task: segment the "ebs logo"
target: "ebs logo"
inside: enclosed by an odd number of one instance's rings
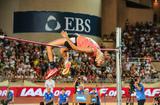
[[[47,31],[51,31],[55,30],[55,31],[60,29],[61,27],[60,23],[59,23],[55,17],[51,15],[51,16],[48,17],[47,22],[45,26],[45,30]]]
[[[63,19],[64,23],[63,26],[64,26],[63,30],[77,32],[83,32],[83,31],[87,33],[89,33],[91,31],[91,27],[90,25],[91,21],[88,19],[77,18],[69,17],[64,17]],[[61,29],[61,25],[59,21],[52,15],[51,15],[47,18],[47,22],[45,26],[45,30],[48,31],[54,31],[52,30],[56,31],[60,29]]]

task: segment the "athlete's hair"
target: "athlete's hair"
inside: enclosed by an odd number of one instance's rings
[[[98,51],[99,53],[97,55],[96,60],[101,60],[99,59],[104,60],[104,55],[99,49]]]

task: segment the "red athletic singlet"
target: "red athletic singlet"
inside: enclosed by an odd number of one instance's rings
[[[77,38],[77,46],[79,47],[88,48],[89,47],[93,48],[94,51],[91,55],[91,56],[96,57],[97,48],[98,49],[100,49],[99,45],[92,39],[90,38],[79,35]]]

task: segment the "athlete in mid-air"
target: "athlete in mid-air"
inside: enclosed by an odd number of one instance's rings
[[[59,39],[58,39],[48,43],[49,45],[58,46],[65,46],[64,48],[60,48],[60,52],[62,56],[64,59],[64,67],[65,67],[62,72],[63,76],[64,75],[68,74],[71,66],[71,62],[69,60],[69,56],[68,51],[70,50],[74,50],[80,52],[86,53],[87,55],[92,57],[94,60],[95,58],[96,66],[101,66],[104,62],[104,56],[99,46],[93,39],[77,34],[72,35],[68,35],[68,33],[64,31],[62,31],[61,34],[64,37]],[[54,56],[54,52],[53,54],[52,49],[54,47],[50,46],[47,46],[47,51],[50,64],[50,69],[47,73],[45,77],[45,79],[47,79],[51,77],[58,71],[56,67],[55,68]]]

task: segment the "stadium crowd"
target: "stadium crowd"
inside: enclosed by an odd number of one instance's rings
[[[122,69],[122,79],[126,81],[132,76],[139,75],[145,80],[143,81],[148,81],[152,80],[156,78],[160,78],[158,73],[155,69],[151,64],[151,60],[155,60],[160,61],[160,30],[152,23],[149,22],[145,24],[141,23],[136,23],[136,25],[132,25],[126,24],[126,28],[123,33],[122,38],[122,56],[123,60]],[[46,49],[44,46],[29,44],[22,42],[12,41],[5,39],[0,39],[0,70],[1,78],[8,78],[11,80],[18,79],[16,78],[35,80],[43,80],[43,77],[48,69],[48,59]],[[106,60],[102,66],[98,68],[94,65],[94,60],[86,55],[87,54],[78,53],[74,51],[69,51],[71,63],[72,61],[72,66],[70,71],[70,75],[64,76],[59,73],[55,78],[55,80],[64,82],[71,81],[75,78],[83,75],[83,80],[86,82],[114,82],[116,77],[115,68],[115,54],[110,52],[109,53],[104,51],[104,55]],[[59,71],[62,71],[63,67],[63,61],[60,56],[56,55],[55,60],[57,64]],[[144,60],[134,61],[129,61],[134,57],[142,58]],[[1,36],[4,32],[0,32]]]
[[[124,31],[122,36],[123,48],[123,52],[126,56],[130,57],[134,57],[147,58],[158,61],[160,61],[160,28],[156,26],[156,24],[151,23],[153,22],[140,23],[138,22],[134,25],[130,25],[128,21],[126,24],[126,27]]]
[[[133,76],[138,75],[146,81],[152,81],[150,80],[159,76],[155,74],[157,73],[158,74],[153,65],[151,65],[151,62],[154,61],[160,61],[160,27],[157,26],[151,22],[142,23],[138,22],[134,24],[130,24],[127,19],[125,26],[125,30],[123,31],[122,38],[122,52],[126,59],[123,71],[126,73],[123,73],[124,77],[128,76]],[[126,72],[129,71],[130,75]]]

